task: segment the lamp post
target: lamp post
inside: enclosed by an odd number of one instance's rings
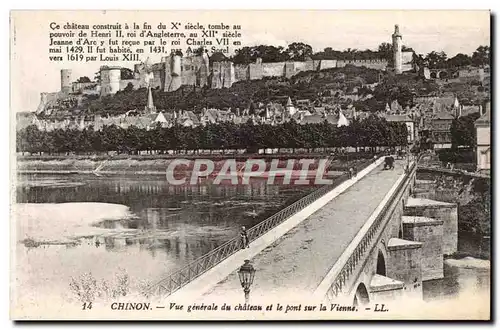
[[[239,277],[240,281],[241,284],[245,294],[245,302],[247,305],[249,301],[250,287],[253,282],[255,274],[255,270],[251,263],[250,265],[250,260],[246,260],[243,262],[245,262],[240,268],[238,272]]]

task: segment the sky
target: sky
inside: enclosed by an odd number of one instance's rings
[[[66,23],[92,24],[139,23],[147,22],[152,25],[162,23],[169,26],[171,21],[178,21],[184,23],[218,24],[241,25],[242,46],[248,46],[264,44],[286,47],[290,43],[297,41],[306,43],[312,46],[314,51],[320,51],[327,47],[339,50],[350,48],[375,50],[381,42],[390,42],[395,23],[399,25],[404,44],[424,55],[434,50],[447,52],[449,58],[459,53],[471,54],[479,45],[490,45],[490,15],[489,11],[354,11],[306,10],[224,11],[99,11],[11,11],[11,111],[35,111],[38,105],[41,92],[54,92],[60,90],[60,69],[72,69],[74,81],[81,76],[93,77],[101,65],[110,64],[103,62],[84,63],[68,62],[51,62],[48,57],[50,23],[55,22],[62,25]],[[134,66],[129,62],[113,62],[112,65]],[[155,62],[160,60],[160,56],[151,55],[151,60]]]

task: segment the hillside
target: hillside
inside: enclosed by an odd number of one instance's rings
[[[184,86],[173,92],[164,92],[158,89],[153,90],[154,103],[157,109],[166,111],[181,110],[192,110],[199,113],[203,108],[234,109],[247,109],[252,102],[256,105],[260,103],[276,102],[284,104],[289,96],[292,100],[307,99],[314,101],[326,96],[330,103],[341,104],[352,103],[360,111],[376,111],[383,110],[386,105],[397,99],[399,104],[404,107],[413,105],[413,96],[445,93],[450,92],[458,96],[461,103],[468,104],[484,98],[486,93],[479,83],[469,82],[451,82],[426,80],[412,72],[406,72],[400,75],[395,75],[390,73],[364,67],[347,66],[342,68],[335,68],[319,71],[312,71],[302,72],[289,79],[282,77],[265,78],[260,80],[241,81],[233,84],[231,88],[215,89]],[[137,90],[127,89],[110,96],[99,98],[95,96],[84,98],[77,108],[81,111],[91,114],[102,113],[120,114],[133,109],[142,110],[147,102],[147,90],[143,88]],[[359,99],[355,101],[340,98],[342,94],[358,95]],[[367,86],[379,82],[377,86]]]
[[[309,99],[314,100],[320,96],[330,96],[333,90],[340,90],[346,93],[351,93],[354,87],[360,87],[364,84],[371,84],[377,82],[381,73],[382,77],[387,74],[377,70],[361,67],[347,66],[343,68],[336,68],[320,71],[303,72],[289,79],[283,77],[267,78],[261,80],[241,81],[236,83],[230,88],[219,89],[197,88],[190,86],[185,86],[173,92],[164,92],[157,89],[152,91],[154,102],[157,109],[166,110],[180,109],[200,111],[205,107],[241,109],[248,108],[251,102],[256,103],[260,102],[265,103],[272,101],[284,102],[289,95],[293,100],[300,99]],[[114,95],[101,98],[87,98],[78,108],[87,109],[91,113],[107,112],[116,114],[125,112],[132,109],[143,109],[147,100],[147,90],[143,88],[138,90],[120,91]]]

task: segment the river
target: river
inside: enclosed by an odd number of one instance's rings
[[[73,294],[69,288],[71,277],[77,278],[85,273],[91,273],[94,279],[110,281],[118,274],[127,274],[132,291],[158,279],[208,252],[229,239],[238,236],[241,226],[251,227],[289,204],[314,190],[314,186],[268,185],[262,180],[253,180],[250,185],[214,185],[207,181],[194,186],[173,186],[168,184],[163,176],[139,176],[131,177],[80,175],[18,175],[17,190],[18,221],[16,252],[16,273],[20,295],[43,295],[57,293],[69,300]],[[78,222],[90,224],[84,227]]]
[[[241,225],[249,228],[313,190],[314,186],[267,185],[265,181],[254,181],[249,185],[230,186],[218,185],[203,182],[195,186],[169,186],[163,177],[145,176],[128,177],[83,175],[23,175],[18,177],[17,188],[17,206],[26,213],[17,216],[18,234],[15,252],[16,285],[19,296],[34,301],[39,297],[56,294],[67,300],[76,300],[75,296],[69,286],[71,280],[89,272],[98,281],[112,281],[120,274],[126,274],[131,290],[137,290],[199,257],[226,241],[238,235]],[[480,290],[486,293],[490,287],[490,262],[471,258],[444,261],[444,279],[425,282],[423,286],[424,301],[455,297],[465,290]],[[490,248],[488,244],[481,244],[477,237],[461,233],[459,237],[459,249],[473,256]],[[38,218],[26,220],[22,217],[37,213]],[[89,226],[80,225],[90,218]]]

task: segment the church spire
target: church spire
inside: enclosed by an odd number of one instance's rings
[[[145,107],[145,111],[148,113],[154,113],[156,112],[156,108],[155,108],[153,100],[152,91],[150,86],[148,86],[148,95],[147,106]]]

